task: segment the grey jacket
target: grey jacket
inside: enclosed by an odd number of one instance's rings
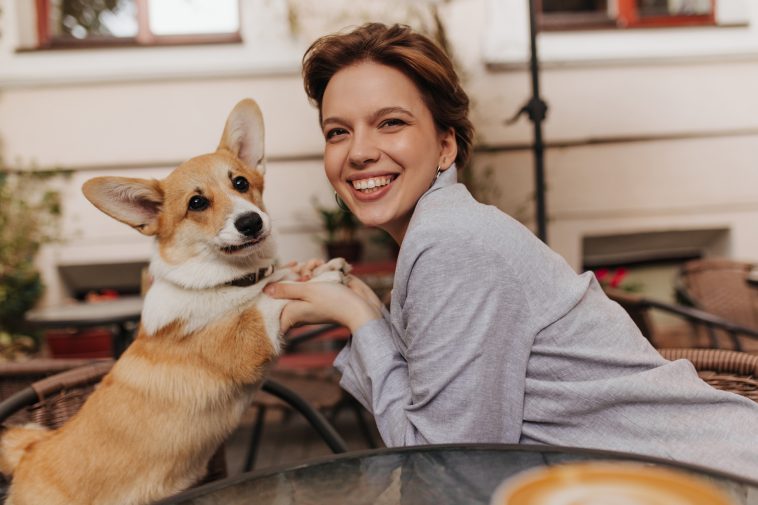
[[[363,325],[334,362],[342,374],[341,385],[374,414],[380,434],[388,446],[462,442],[493,443],[534,443],[607,449],[651,455],[713,467],[758,479],[758,404],[737,395],[715,390],[699,379],[689,361],[667,362],[647,341],[621,307],[607,298],[591,273],[577,275],[562,258],[537,239],[528,229],[496,208],[477,203],[462,184],[457,184],[454,167],[444,172],[417,205],[399,253],[389,314]]]

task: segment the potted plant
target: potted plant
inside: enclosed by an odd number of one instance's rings
[[[18,359],[33,352],[38,344],[25,325],[25,313],[34,306],[43,294],[44,287],[39,273],[34,263],[35,256],[42,245],[55,240],[61,209],[59,193],[48,186],[49,179],[58,175],[60,171],[12,171],[4,168],[0,162],[0,355],[7,359]]]
[[[361,225],[357,219],[351,212],[344,210],[339,207],[329,208],[321,206],[314,199],[313,204],[321,220],[322,227],[327,236],[323,240],[326,252],[328,258],[343,257],[349,262],[356,262],[360,260],[363,250],[363,245],[357,238],[357,232]]]

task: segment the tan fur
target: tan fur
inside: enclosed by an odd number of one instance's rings
[[[13,428],[4,433],[0,442],[0,470],[13,476],[8,505],[145,505],[185,489],[203,477],[211,454],[236,426],[276,353],[255,297],[238,305],[221,308],[227,312],[196,330],[188,331],[184,320],[172,320],[150,335],[142,326],[136,339],[74,417],[58,431],[48,431],[37,428]],[[254,164],[262,161],[262,146],[253,151],[244,142],[244,123],[238,111],[260,116],[257,106],[244,101],[231,113],[219,151],[187,161],[161,182],[122,178],[98,178],[85,184],[84,192],[101,210],[146,234],[156,236],[162,260],[172,266],[207,253],[209,238],[221,228],[237,195],[230,189],[232,176],[245,175],[252,189],[242,196],[262,210],[263,177]],[[200,189],[212,202],[211,211],[195,213],[187,211],[187,200]],[[216,297],[216,291],[236,294],[253,288],[207,288],[204,296]],[[125,201],[113,203],[115,193]],[[247,164],[239,158],[246,154]]]
[[[237,425],[257,382],[262,379],[268,363],[273,357],[270,344],[261,330],[259,317],[255,309],[178,340],[172,327],[152,337],[141,333],[78,413],[62,428],[54,432],[40,432],[48,436],[45,441],[31,444],[13,476],[11,504],[143,504],[173,494],[187,488],[202,478],[208,461],[219,444]],[[3,443],[14,430],[10,430]]]

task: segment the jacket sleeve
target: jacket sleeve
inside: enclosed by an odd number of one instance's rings
[[[403,345],[396,346],[388,319],[372,321],[360,328],[336,364],[343,372],[342,385],[374,414],[380,434],[387,446],[465,442],[517,442],[519,436],[525,369],[532,338],[519,321],[528,320],[527,308],[497,251],[485,244],[475,244],[435,232],[417,256],[405,285],[392,296],[400,295],[401,301],[392,309],[400,308],[398,333]],[[522,387],[506,388],[515,383]]]

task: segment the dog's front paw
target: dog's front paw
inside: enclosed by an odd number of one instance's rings
[[[319,266],[313,270],[313,280],[320,281],[344,283],[346,282],[347,275],[351,270],[350,264],[343,258],[334,258]]]

